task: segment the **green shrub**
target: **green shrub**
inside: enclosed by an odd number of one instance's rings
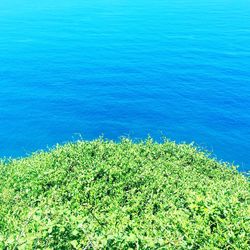
[[[50,152],[43,152],[37,153],[27,158],[0,163],[0,249],[249,249],[250,232],[249,227],[249,180],[232,167],[209,158],[206,154],[189,145],[166,141],[161,144],[154,142],[150,139],[139,143],[134,143],[126,138],[117,143],[100,139],[91,142],[81,141],[57,147]]]

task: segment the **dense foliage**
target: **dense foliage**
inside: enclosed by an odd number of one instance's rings
[[[162,144],[156,143],[150,139],[136,144],[126,138],[119,143],[99,139],[91,142],[82,141],[63,146],[59,146],[50,152],[41,152],[24,159],[14,160],[0,163],[0,249],[249,249],[249,183],[247,178],[237,172],[234,168],[211,159],[204,153],[189,145],[184,144],[178,145],[172,142],[166,141]]]

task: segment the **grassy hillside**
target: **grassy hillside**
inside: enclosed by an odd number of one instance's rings
[[[0,249],[249,249],[249,184],[248,180],[231,167],[208,158],[205,154],[188,145],[179,145],[166,141],[162,145],[149,140],[137,144],[125,139],[118,143],[100,140],[89,142],[82,141],[75,144],[60,146],[48,153],[37,153],[25,159],[15,160],[8,163],[0,163]]]

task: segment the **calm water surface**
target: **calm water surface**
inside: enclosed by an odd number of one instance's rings
[[[0,0],[0,156],[24,156],[32,151],[79,138],[80,133],[84,139],[92,139],[104,134],[107,138],[116,139],[123,135],[128,135],[134,138],[143,138],[150,134],[157,139],[164,135],[176,141],[194,142],[212,151],[218,158],[239,164],[242,170],[250,169],[250,1],[246,0],[102,0],[86,1],[82,0]]]

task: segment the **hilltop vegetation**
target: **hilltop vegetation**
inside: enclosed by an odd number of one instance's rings
[[[125,139],[118,143],[101,139],[92,142],[82,141],[57,147],[50,152],[43,152],[37,153],[27,158],[0,163],[0,249],[249,249],[249,184],[248,179],[228,165],[209,158],[206,154],[189,145],[183,144],[178,145],[173,142],[166,141],[161,144],[149,140],[138,143]]]

